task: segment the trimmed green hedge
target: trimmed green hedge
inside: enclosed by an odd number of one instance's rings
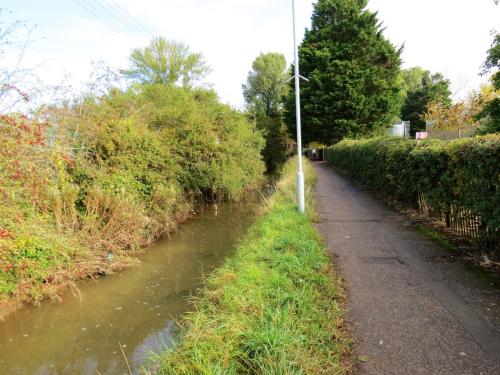
[[[492,235],[498,237],[500,222],[500,134],[494,134],[488,136],[464,139],[448,142],[433,140],[419,142],[394,138],[375,138],[363,140],[345,140],[327,149],[325,157],[327,162],[345,171],[358,181],[368,188],[403,201],[415,203],[418,192],[423,193],[432,209],[438,212],[445,212],[452,204],[468,209],[482,219],[482,223]]]

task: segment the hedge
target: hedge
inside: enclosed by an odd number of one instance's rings
[[[363,185],[370,189],[405,202],[415,203],[419,192],[424,195],[429,206],[438,213],[443,213],[453,206],[465,208],[481,218],[483,229],[496,239],[497,245],[500,222],[500,178],[499,174],[500,158],[500,133],[486,136],[450,141],[427,140],[420,142],[395,138],[375,138],[360,140],[344,140],[326,150],[325,157],[327,162],[344,171]]]

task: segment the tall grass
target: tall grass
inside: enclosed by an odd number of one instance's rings
[[[251,229],[239,246],[234,257],[229,260],[209,278],[202,294],[195,302],[196,311],[186,316],[182,325],[180,342],[178,346],[154,358],[151,373],[162,374],[341,374],[345,372],[341,359],[348,349],[348,342],[342,330],[342,304],[344,297],[340,278],[333,270],[327,252],[311,222],[313,211],[311,193],[307,194],[309,209],[308,215],[301,215],[297,212],[295,200],[295,159],[285,165],[282,178],[277,184],[277,193],[267,201],[265,214]],[[315,179],[311,165],[306,165],[306,180],[309,191]]]

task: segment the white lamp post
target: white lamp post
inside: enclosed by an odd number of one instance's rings
[[[295,70],[295,84],[296,106],[296,116],[297,138],[298,163],[297,186],[298,209],[300,213],[305,213],[305,203],[304,178],[302,160],[302,142],[301,125],[300,80],[298,49],[296,38],[296,27],[295,4],[295,0],[292,0],[293,16],[293,34],[294,38]]]

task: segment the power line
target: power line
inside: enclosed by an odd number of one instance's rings
[[[146,34],[150,37],[152,36],[151,30],[146,29],[144,26],[131,15],[121,6],[114,1],[112,0],[102,0],[108,3],[111,3],[116,9],[119,14],[126,20],[127,20],[133,24],[137,29]]]
[[[83,3],[82,1],[78,0],[74,0],[75,2],[85,9],[85,10],[98,19],[111,29],[118,34],[119,34],[123,33],[112,24],[110,23],[91,7],[88,6],[87,3]]]
[[[104,0],[105,2],[110,3],[111,3],[124,18],[127,19],[133,24],[140,30],[150,36],[151,36],[151,31],[143,27],[143,25],[139,22],[132,16],[121,6],[118,4],[113,0]]]
[[[104,0],[102,2],[102,6],[106,7],[111,14],[123,24],[127,26],[130,30],[134,30],[132,31],[137,34],[137,33],[148,38],[149,40],[150,36],[148,33],[145,33],[140,29],[133,23],[131,23],[124,17],[118,12],[114,8],[108,1]],[[93,1],[97,2],[97,0]]]
[[[110,18],[108,14],[103,14],[102,9],[103,11],[103,8],[106,13],[106,9],[101,7],[103,6],[101,5],[94,0],[94,2],[98,6],[97,8],[93,5],[91,4],[89,0],[79,0],[86,4],[88,8],[90,8],[96,13],[103,19],[108,23],[108,22],[114,26],[119,32],[120,33],[131,34],[130,29],[129,31],[126,24],[125,26],[125,30],[123,30],[123,26],[116,22],[112,13]],[[134,35],[138,37],[142,38],[142,36]]]
[[[117,17],[113,10],[107,8],[102,4],[95,0],[93,0],[97,7],[97,8],[93,5],[87,0],[75,0],[79,5],[92,15],[98,19],[111,29],[118,34],[132,34],[136,37],[142,39],[146,38],[147,40],[151,39],[150,35],[139,30],[134,26],[134,29],[125,19],[125,21]],[[103,11],[106,13],[104,15]]]
[[[135,35],[140,38],[145,38],[149,40],[150,36],[148,34],[144,33],[132,24],[131,24],[125,19],[116,13],[112,7],[106,2],[96,1],[98,0],[93,0],[93,1],[99,9],[103,11],[113,20],[118,24],[124,27],[126,31],[130,33]]]

